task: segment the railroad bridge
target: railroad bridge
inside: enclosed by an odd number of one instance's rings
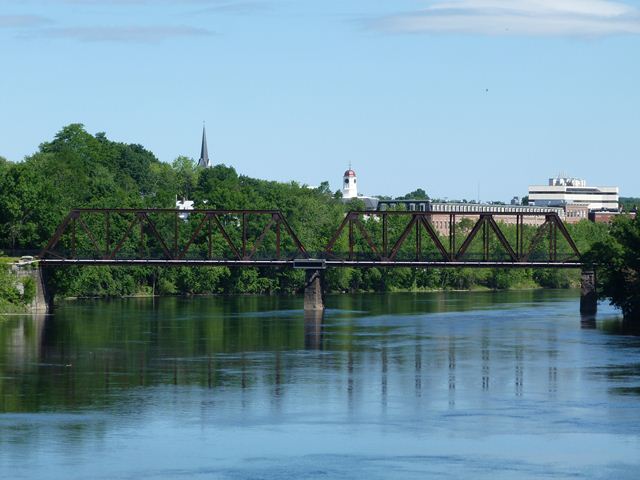
[[[585,271],[580,252],[563,222],[555,212],[490,213],[479,211],[449,214],[446,235],[434,227],[431,213],[420,211],[350,211],[338,225],[324,225],[320,231],[309,232],[307,224],[299,223],[298,228],[305,231],[314,243],[305,245],[280,210],[196,210],[113,208],[78,208],[69,212],[38,256],[39,265],[43,269],[73,265],[270,267],[306,269],[305,310],[320,310],[324,308],[322,292],[322,272],[328,268],[410,267],[417,268],[569,268],[583,269],[581,311],[588,314],[595,313],[596,303],[594,272]]]

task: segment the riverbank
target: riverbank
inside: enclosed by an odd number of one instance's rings
[[[20,279],[7,262],[0,263],[0,315],[6,314],[23,313],[28,312],[28,306],[31,302],[35,293],[35,285],[27,279]]]
[[[468,289],[442,288],[430,288],[394,289],[386,291],[365,290],[353,291],[327,291],[326,295],[338,296],[342,295],[395,294],[438,293],[453,292],[451,293],[510,292],[547,291],[576,290],[580,287],[576,286],[564,288],[551,288],[538,285],[534,283],[519,285],[503,289],[494,289],[482,286],[474,286]],[[140,292],[132,295],[110,296],[71,296],[60,298],[56,298],[56,301],[67,302],[72,302],[86,300],[106,300],[129,299],[174,298],[214,298],[237,297],[265,297],[290,298],[300,296],[304,292],[284,293],[230,293],[232,294],[222,293],[172,294],[155,294],[147,292]]]

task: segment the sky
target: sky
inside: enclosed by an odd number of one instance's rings
[[[541,184],[560,173],[586,179],[590,185],[618,185],[623,196],[640,196],[640,1],[577,0],[0,0],[0,156],[19,162],[69,123],[82,123],[90,133],[105,132],[111,140],[141,144],[169,163],[180,154],[198,159],[203,120],[206,124],[211,159],[254,177],[316,185],[327,179],[334,190],[340,188],[343,173],[350,163],[357,174],[361,194],[398,196],[422,187],[433,197],[453,199],[510,200],[512,196],[524,196],[530,184]]]

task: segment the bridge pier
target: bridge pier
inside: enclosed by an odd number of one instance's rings
[[[30,312],[39,314],[50,313],[53,308],[53,299],[47,287],[47,272],[43,268],[34,266],[34,264],[15,264],[13,269],[18,279],[21,280],[28,278],[32,280],[35,287],[35,294],[31,303],[28,307]]]
[[[322,281],[322,270],[308,269],[305,272],[304,308],[305,311],[324,311],[324,301]]]
[[[594,316],[597,312],[597,300],[596,275],[594,270],[583,270],[581,276],[581,288],[580,309],[580,313],[584,316]]]

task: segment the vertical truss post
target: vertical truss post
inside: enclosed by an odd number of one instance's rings
[[[516,215],[516,235],[515,252],[518,259],[518,261],[521,257],[520,248],[520,215]]]
[[[549,224],[549,248],[550,246],[549,255],[549,261],[555,262],[557,258],[557,230],[555,222],[551,221]]]
[[[105,215],[105,253],[104,258],[108,258],[110,249],[110,212],[107,211]]]
[[[449,223],[449,256],[451,261],[455,260],[456,244],[456,218],[455,214],[450,214]]]
[[[276,259],[280,260],[281,250],[281,221],[279,216],[276,223]]]
[[[421,223],[417,221],[416,222],[416,261],[420,261],[421,259],[421,252],[422,248],[421,241]]]
[[[208,260],[212,259],[212,221],[211,214],[207,213],[208,227]]]
[[[388,257],[388,222],[387,217],[388,219],[388,215],[386,212],[382,214],[382,228],[383,250],[383,259],[387,259]]]
[[[488,223],[485,217],[485,220],[483,224],[483,245],[484,252],[483,254],[485,263],[489,258],[489,234]]]
[[[351,214],[349,214],[349,260],[353,260],[354,244],[354,231],[353,218]]]
[[[246,260],[246,254],[247,234],[247,226],[246,213],[242,213],[242,258]]]
[[[140,241],[139,250],[141,259],[144,255],[144,224],[142,216],[140,213],[135,214],[139,217],[140,222]]]
[[[524,245],[525,245],[524,236],[525,230],[524,221],[524,217],[522,214],[520,217],[520,258],[523,258],[525,254]]]
[[[178,228],[179,214],[177,210],[174,217],[174,253],[173,257],[178,259],[179,249],[179,245],[178,247],[179,241],[179,233]]]
[[[72,258],[76,258],[76,234],[77,216],[74,215],[72,222],[72,244],[71,248],[72,254]]]

